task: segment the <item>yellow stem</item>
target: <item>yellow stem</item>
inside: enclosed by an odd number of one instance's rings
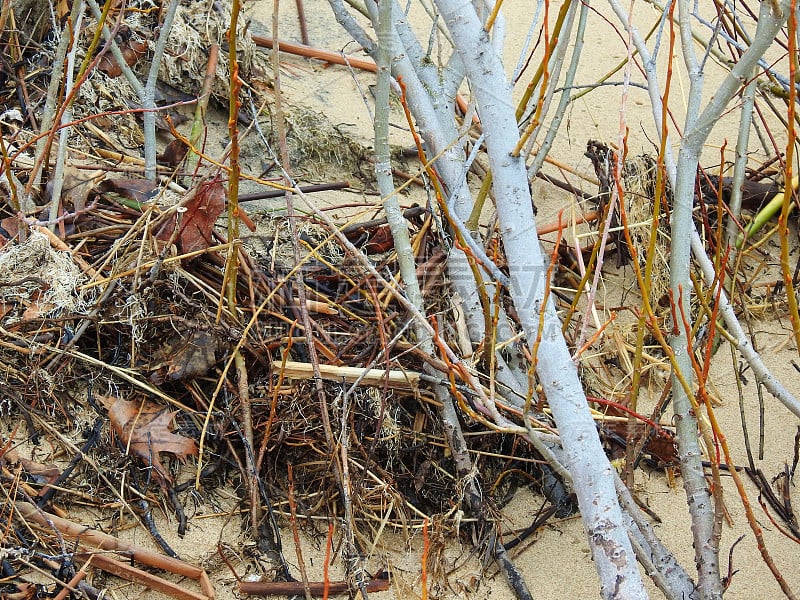
[[[785,188],[779,220],[779,230],[781,250],[781,269],[786,292],[790,319],[797,349],[800,353],[800,316],[789,259],[790,250],[788,224],[789,213],[793,207],[793,191],[795,187],[797,178],[793,176],[794,147],[796,139],[795,122],[795,115],[796,87],[789,85],[787,145],[785,161]],[[797,51],[796,42],[797,21],[794,3],[792,3],[788,23],[788,48],[790,81],[796,81],[797,69],[795,57]]]

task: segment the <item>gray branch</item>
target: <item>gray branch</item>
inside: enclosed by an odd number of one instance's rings
[[[540,337],[537,371],[557,424],[600,580],[603,598],[647,598],[626,531],[613,482],[613,469],[604,453],[552,302],[544,299],[546,264],[539,247],[524,160],[511,154],[519,138],[509,85],[505,78],[502,64],[470,4],[453,0],[437,0],[437,5],[453,38],[481,113],[494,180],[494,190],[503,239],[512,282],[511,294],[530,346]],[[544,328],[539,328],[539,311],[544,311]]]

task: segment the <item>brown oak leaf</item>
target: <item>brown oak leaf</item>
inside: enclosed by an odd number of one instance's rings
[[[162,488],[173,481],[160,460],[160,452],[170,452],[183,462],[189,456],[197,455],[198,451],[195,443],[192,439],[171,433],[171,422],[177,411],[170,411],[163,406],[146,400],[140,401],[128,401],[120,398],[100,397],[109,412],[109,417],[113,430],[131,454],[135,455],[152,467],[158,481]]]

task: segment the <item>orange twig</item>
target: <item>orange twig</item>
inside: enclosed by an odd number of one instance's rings
[[[580,216],[576,217],[573,224],[575,225],[593,222],[599,219],[601,215],[597,211],[592,211]],[[553,223],[550,223],[537,227],[537,235],[540,236],[557,231],[563,227],[562,223],[557,222]]]
[[[582,347],[578,349],[574,355],[573,359],[576,360],[600,337],[609,324],[611,324],[617,317],[617,313],[612,311],[610,318],[606,320],[596,332],[584,343]]]
[[[54,600],[65,600],[70,595],[71,591],[76,589],[78,585],[86,575],[88,567],[92,560],[91,555],[81,568],[63,588],[59,592],[54,598]]]
[[[241,581],[239,585],[239,593],[253,595],[286,595],[291,596],[303,593],[304,588],[302,582],[253,582]],[[390,583],[388,579],[375,578],[366,583],[365,590],[370,593],[389,590]],[[348,583],[344,581],[327,582],[329,593],[337,595],[349,593]],[[310,593],[314,596],[322,595],[326,586],[325,582],[308,582]]]
[[[428,531],[428,520],[426,516],[423,523],[423,552],[421,560],[421,588],[422,586],[421,595],[422,600],[427,600],[428,596],[427,587],[427,563],[430,546]]]
[[[316,59],[333,64],[349,66],[371,72],[377,72],[377,67],[373,60],[350,57],[346,57],[341,54],[328,50],[320,49],[305,45],[279,40],[278,47],[280,51],[308,58]],[[257,46],[273,49],[275,45],[273,38],[264,36],[253,35],[252,38]]]
[[[138,583],[146,587],[163,593],[173,598],[184,600],[208,600],[214,597],[188,590],[182,585],[164,579],[145,571],[132,566],[128,563],[113,559],[106,555],[98,553],[91,555],[93,566],[126,580]]]
[[[736,468],[731,468],[729,471],[739,494],[746,516],[749,525],[756,539],[757,547],[764,562],[771,572],[786,597],[793,600],[797,598],[773,560],[766,546],[762,529],[756,518],[741,477]],[[705,386],[705,382],[701,378],[703,370],[696,357],[691,345],[691,335],[688,335],[687,352],[691,358],[694,371],[699,380],[698,395],[703,402],[714,437],[714,443],[720,447],[728,465],[735,465],[731,455],[727,440],[717,420]],[[711,461],[711,465],[715,484],[715,493],[720,481],[718,467],[720,460],[718,448],[716,461]],[[686,331],[691,332],[686,316],[681,309],[681,317]],[[699,404],[690,397],[693,402],[693,409],[699,418],[700,409]],[[697,419],[701,426],[701,432],[704,428],[702,419]]]
[[[791,532],[786,530],[773,516],[769,511],[767,504],[765,503],[761,494],[758,494],[758,501],[763,511],[773,526],[782,534],[789,539],[797,544],[800,544],[800,538],[795,537]]]

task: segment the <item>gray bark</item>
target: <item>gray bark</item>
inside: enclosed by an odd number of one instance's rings
[[[702,68],[695,58],[690,24],[691,8],[688,0],[679,2],[679,22],[683,51],[691,86],[688,99],[687,115],[677,161],[671,156],[669,141],[665,158],[667,172],[674,194],[670,223],[671,228],[670,283],[675,306],[676,332],[670,341],[678,372],[692,385],[692,367],[684,318],[691,324],[690,301],[691,294],[690,263],[692,255],[697,260],[708,284],[717,287],[715,270],[695,227],[692,216],[696,175],[702,148],[712,128],[769,46],[788,16],[788,1],[780,2],[780,14],[772,14],[772,3],[762,1],[756,33],[751,44],[704,109],[701,105],[703,78]],[[702,455],[698,441],[697,424],[689,399],[678,378],[678,373],[674,373],[672,386],[682,475],[692,522],[696,563],[698,567],[698,590],[702,598],[721,598],[723,591],[719,573],[718,542],[714,529],[713,510],[701,463]],[[798,403],[767,370],[747,339],[724,293],[720,292],[719,311],[737,341],[740,350],[762,382],[797,415]],[[632,29],[630,33],[644,64],[657,132],[661,133],[662,102],[654,62],[638,32]],[[629,27],[628,16],[616,0],[610,0],[611,5],[625,27]]]
[[[604,598],[647,598],[625,528],[613,483],[613,469],[604,453],[552,302],[544,300],[546,263],[539,247],[524,160],[511,154],[519,138],[509,85],[505,78],[502,64],[470,4],[453,0],[437,0],[437,5],[453,38],[478,105],[484,127],[502,236],[512,281],[511,294],[530,346],[541,335],[538,357],[537,372],[557,424],[601,583],[601,591]],[[539,332],[539,312],[544,310],[544,328]]]

